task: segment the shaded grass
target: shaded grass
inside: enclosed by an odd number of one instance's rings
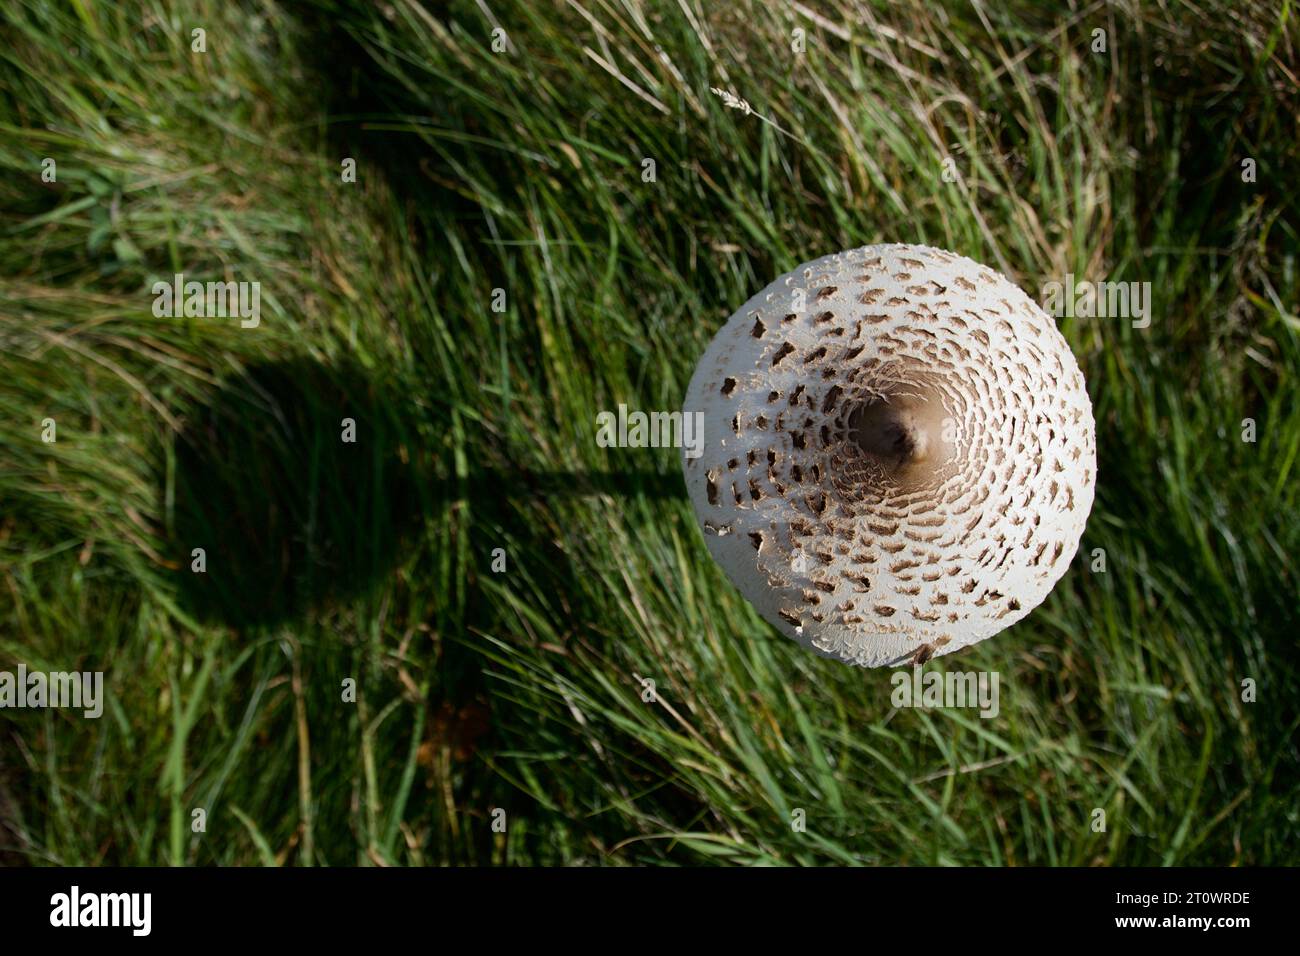
[[[213,405],[185,412],[186,425],[160,469],[169,476],[163,499],[174,531],[166,552],[180,558],[179,592],[188,611],[196,617],[234,626],[267,626],[294,620],[319,606],[323,599],[371,590],[376,581],[390,572],[414,515],[414,483],[409,450],[398,444],[404,428],[392,418],[402,409],[397,397],[376,392],[356,370],[293,362],[249,367],[239,378],[224,384]],[[185,573],[186,554],[193,569],[196,549],[202,551],[203,574]]]
[[[1294,863],[1297,769],[1296,27],[1288,7],[1092,4],[1062,17],[1029,2],[998,11],[958,4],[492,5],[514,52],[496,53],[477,3],[21,5],[7,13],[1,93],[0,662],[106,670],[113,699],[91,724],[60,713],[5,712],[0,777],[10,851],[29,862],[360,863],[732,862],[938,864]],[[1153,322],[1065,319],[1099,422],[1099,496],[1074,569],[1024,623],[934,668],[996,669],[1002,674],[1000,717],[987,722],[960,711],[893,710],[889,675],[815,659],[772,632],[726,583],[700,542],[671,451],[598,449],[595,412],[617,406],[677,408],[696,355],[736,305],[780,272],[824,252],[877,240],[948,246],[1004,270],[1031,292],[1064,274],[1152,283]],[[347,467],[316,469],[254,415],[204,461],[183,450],[211,409],[257,402],[258,369],[296,369],[275,378],[323,437],[353,403],[321,385],[344,367],[418,477],[408,496],[330,485]],[[266,585],[323,557],[329,579],[257,601],[193,589],[177,474],[201,477],[207,524],[245,513],[269,517],[238,572]],[[152,280],[183,270],[189,278],[259,279],[266,303],[261,329],[215,319],[159,320],[149,311]],[[361,535],[367,514],[410,522],[401,551]],[[303,551],[303,515],[328,514],[342,547]],[[326,512],[295,510],[326,473]],[[207,24],[210,54],[188,51],[189,24]],[[232,520],[222,550],[236,554],[253,540]],[[40,158],[58,154],[59,183],[40,185]],[[729,108],[710,88],[745,98],[758,116]],[[339,161],[358,159],[358,183],[339,182]],[[57,419],[59,442],[40,443],[40,419]],[[207,808],[209,831],[190,833],[191,810]],[[791,30],[807,30],[807,52],[791,54]],[[1258,442],[1240,441],[1241,419],[1255,419]],[[1106,55],[1093,54],[1094,28],[1109,31]],[[1258,701],[1242,703],[1240,681],[1258,683]]]

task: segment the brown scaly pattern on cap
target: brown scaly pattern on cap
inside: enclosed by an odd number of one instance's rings
[[[943,655],[990,636],[1018,620],[1044,599],[1075,554],[1093,499],[1095,468],[1094,423],[1082,373],[1051,318],[1005,277],[967,258],[924,246],[878,245],[823,257],[776,280],[731,317],[706,350],[690,383],[683,411],[704,413],[704,454],[682,460],[688,488],[712,555],[764,617],[789,636],[825,655],[868,667]]]

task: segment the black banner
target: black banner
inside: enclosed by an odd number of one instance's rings
[[[628,938],[689,928],[692,937],[764,941],[775,923],[795,931],[826,919],[888,929],[891,925],[946,940],[966,932],[980,937],[1003,928],[1052,931],[1070,941],[1100,937],[1149,941],[1199,936],[1231,946],[1260,931],[1279,932],[1288,924],[1283,912],[1296,895],[1293,869],[1094,869],[954,870],[901,868],[868,870],[714,869],[432,869],[237,870],[233,869],[17,869],[0,871],[0,922],[8,942],[39,936],[51,941],[74,934],[81,940],[196,942],[315,942],[333,944],[414,933],[467,934],[494,945],[512,937],[531,943]]]

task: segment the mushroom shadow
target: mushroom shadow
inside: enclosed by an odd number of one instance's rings
[[[460,499],[490,524],[507,525],[529,536],[509,502],[545,496],[615,495],[667,498],[685,495],[681,477],[647,470],[614,472],[533,471],[525,468],[472,466],[463,481],[440,479],[433,458],[421,446],[417,424],[406,416],[407,402],[351,364],[331,366],[301,358],[253,365],[221,384],[211,401],[191,407],[176,442],[170,552],[178,563],[178,594],[182,608],[199,620],[243,627],[280,624],[328,602],[349,600],[369,592],[390,574],[427,516]]]
[[[191,410],[176,444],[172,544],[178,561],[181,605],[201,620],[244,626],[276,624],[328,599],[344,599],[366,592],[392,568],[414,517],[414,480],[402,442],[404,429],[395,412],[401,407],[352,365],[329,367],[307,359],[254,365],[220,386],[213,402]],[[204,573],[197,573],[195,549],[203,549]]]

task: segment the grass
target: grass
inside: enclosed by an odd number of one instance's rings
[[[1299,448],[1300,27],[1292,3],[1038,3],[477,2],[17,2],[0,17],[0,669],[103,669],[110,696],[98,722],[60,710],[0,712],[0,857],[11,864],[1290,864],[1300,843],[1297,455]],[[1001,672],[1001,714],[892,709],[888,671],[860,671],[809,655],[764,624],[707,557],[671,450],[598,448],[594,415],[604,408],[678,408],[694,361],[727,314],[782,271],[829,251],[877,241],[929,242],[1000,268],[1031,293],[1062,275],[1152,283],[1153,321],[1062,319],[1088,381],[1098,425],[1099,495],[1078,557],[1045,605],[1006,634],[929,667]],[[262,282],[262,323],[153,316],[150,288],[173,275]],[[358,422],[356,445],[334,441],[345,416]],[[207,574],[190,573],[192,548],[206,548]]]

